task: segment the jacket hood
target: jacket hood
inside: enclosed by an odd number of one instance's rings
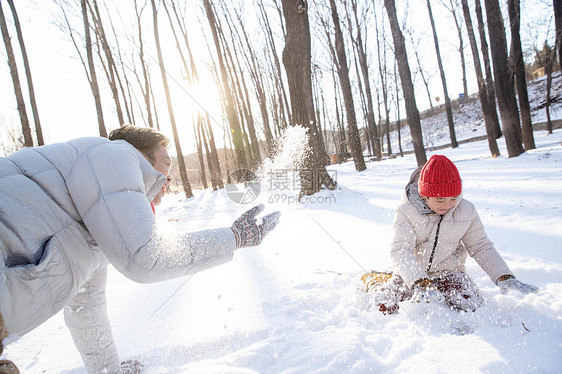
[[[420,214],[424,215],[433,214],[437,214],[427,206],[426,202],[422,198],[419,193],[418,182],[419,177],[423,166],[420,166],[411,174],[410,179],[405,188],[403,196],[403,201],[409,203],[415,207]],[[449,214],[453,212],[459,204],[462,199],[462,193],[457,200],[455,206],[445,214]]]
[[[156,196],[159,191],[163,186],[166,180],[166,176],[154,169],[154,168],[142,154],[142,153],[129,143],[124,140],[115,140],[113,142],[133,150],[137,156],[139,160],[139,166],[142,172],[146,195],[149,201],[152,201]]]

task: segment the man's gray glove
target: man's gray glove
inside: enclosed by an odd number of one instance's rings
[[[259,204],[246,212],[233,223],[231,227],[234,233],[236,240],[236,247],[239,248],[243,247],[256,246],[260,244],[266,234],[274,229],[278,225],[280,214],[278,211],[262,217],[260,225],[257,223],[256,216],[264,210],[264,204]]]
[[[121,368],[120,374],[135,374],[142,373],[144,365],[139,361],[137,360],[126,360],[128,361],[121,362],[120,365],[120,370]]]
[[[412,302],[419,303],[423,301],[426,303],[433,301],[442,302],[444,299],[444,297],[431,282],[428,278],[422,278],[414,282],[413,287],[413,295],[411,299]]]
[[[538,292],[539,290],[538,288],[532,285],[524,283],[518,280],[514,277],[510,275],[506,275],[499,278],[497,282],[497,286],[500,287],[501,294],[507,294],[511,290],[516,290],[520,292],[525,294]]]

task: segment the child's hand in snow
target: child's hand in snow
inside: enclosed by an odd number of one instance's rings
[[[258,224],[255,217],[263,211],[265,205],[261,204],[252,208],[246,212],[239,218],[235,221],[231,227],[234,233],[236,240],[236,247],[239,248],[259,245],[263,239],[264,236],[275,228],[279,221],[280,213],[278,211],[265,216],[261,219],[261,223]]]
[[[413,285],[413,295],[411,299],[412,302],[419,303],[423,300],[426,304],[432,301],[442,302],[444,299],[443,295],[437,289],[431,282],[428,278],[423,278],[417,280]]]
[[[524,283],[518,280],[514,276],[510,276],[503,279],[500,276],[500,280],[498,280],[497,284],[500,289],[502,294],[507,294],[511,290],[516,290],[520,292],[525,294],[538,292],[538,288],[532,285]]]

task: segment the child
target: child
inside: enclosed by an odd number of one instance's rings
[[[410,299],[415,302],[435,300],[442,301],[454,310],[473,311],[484,303],[476,285],[465,272],[465,265],[467,254],[474,258],[504,294],[513,289],[526,293],[539,291],[536,287],[523,283],[516,279],[487,236],[482,223],[473,204],[461,197],[462,183],[457,167],[446,157],[441,155],[433,155],[425,165],[414,171],[405,190],[402,204],[397,208],[393,225],[394,234],[391,246],[391,255],[394,265],[394,274],[388,282],[371,289],[371,303],[386,315],[398,312],[398,302]]]

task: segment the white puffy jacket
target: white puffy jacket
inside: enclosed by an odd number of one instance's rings
[[[403,195],[403,201],[396,210],[393,226],[394,233],[391,246],[391,255],[394,265],[394,271],[401,276],[409,287],[417,280],[421,278],[437,278],[456,272],[465,272],[465,265],[467,254],[474,258],[491,279],[495,283],[500,276],[512,273],[487,236],[483,225],[473,204],[459,196],[455,206],[442,216],[435,213],[429,209],[418,193],[418,179],[421,168],[418,168],[412,175]],[[434,247],[438,226],[439,232],[436,246]],[[429,268],[430,256],[434,250],[433,259]]]
[[[139,151],[123,140],[111,141],[104,138],[83,138],[67,142],[40,147],[23,149],[0,161],[0,310],[9,334],[23,335],[44,322],[66,306],[65,318],[89,372],[119,372],[119,363],[106,313],[105,292],[106,265],[110,263],[128,278],[138,282],[154,282],[181,276],[209,266],[216,258],[220,262],[229,259],[235,248],[235,237],[230,227],[191,233],[180,233],[174,237],[162,237],[155,231],[155,219],[149,203],[164,184],[165,176],[155,170]]]

